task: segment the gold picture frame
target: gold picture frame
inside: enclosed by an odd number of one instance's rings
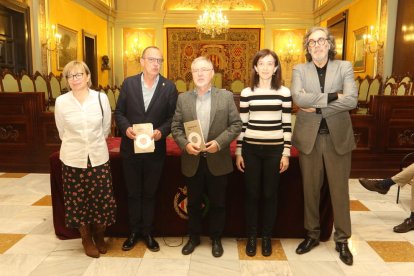
[[[57,58],[57,69],[59,70],[63,70],[63,67],[69,62],[77,59],[77,52],[78,44],[77,31],[71,29],[58,24],[57,29],[58,32],[61,36],[60,43]]]
[[[354,46],[354,58],[353,60],[354,72],[365,72],[366,70],[366,53],[364,47],[364,36],[367,32],[368,28],[369,27],[365,26],[361,28],[354,31],[354,41],[355,39]]]

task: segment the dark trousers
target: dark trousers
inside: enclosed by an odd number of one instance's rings
[[[203,194],[206,192],[208,199],[208,204],[207,204],[209,220],[209,231],[211,239],[219,238],[221,237],[225,223],[225,205],[227,181],[227,175],[217,176],[212,175],[209,171],[205,157],[200,157],[199,167],[195,175],[191,177],[186,177],[188,196],[188,206],[187,206],[189,217],[189,231],[190,237],[198,237],[201,233],[201,229],[203,212],[202,208],[203,200]]]
[[[124,177],[125,182],[128,193],[128,199],[129,221],[131,232],[146,235],[151,234],[153,226],[155,201],[155,197],[159,182],[162,173],[165,157],[152,156],[144,158],[140,158],[136,156],[126,158],[122,158]]]
[[[257,231],[259,200],[262,194],[263,211],[262,222],[262,236],[271,237],[277,212],[277,195],[279,186],[280,174],[280,161],[282,156],[283,146],[275,145],[257,145],[244,143],[242,153],[245,166],[245,203],[246,231],[248,236],[257,236]]]

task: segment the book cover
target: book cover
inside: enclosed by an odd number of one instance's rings
[[[154,152],[155,148],[155,144],[153,139],[151,139],[153,132],[153,127],[152,123],[144,123],[142,124],[133,124],[133,129],[136,134],[136,138],[134,142],[134,152],[137,153],[145,153]]]
[[[205,142],[202,131],[201,127],[200,122],[199,120],[194,120],[192,121],[184,122],[184,127],[187,139],[189,142],[198,147],[202,150],[205,149]]]

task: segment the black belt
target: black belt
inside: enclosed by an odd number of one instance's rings
[[[318,134],[329,134],[329,129],[325,128],[321,128],[318,130]]]
[[[200,157],[202,157],[206,158],[208,153],[206,152],[200,152]]]

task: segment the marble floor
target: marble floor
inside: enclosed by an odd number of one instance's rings
[[[386,196],[367,191],[361,187],[356,179],[350,179],[351,213],[353,235],[349,242],[354,256],[354,266],[346,266],[339,259],[332,240],[322,243],[308,254],[298,256],[295,251],[299,239],[273,239],[274,253],[269,257],[263,257],[259,254],[252,258],[244,254],[244,241],[233,238],[223,238],[224,254],[221,258],[212,258],[210,243],[207,238],[203,238],[202,243],[191,255],[185,256],[181,255],[182,237],[157,237],[161,247],[160,252],[154,253],[147,250],[141,242],[132,251],[124,252],[120,249],[123,240],[116,238],[108,238],[109,252],[98,259],[93,259],[84,255],[80,239],[60,240],[54,235],[49,178],[49,174],[17,174],[0,172],[0,276],[19,275],[38,275],[42,276],[55,275],[149,275],[223,275],[315,275],[319,276],[346,275],[413,275],[414,267],[414,231],[402,234],[393,233],[392,227],[402,222],[409,214],[410,186],[401,190],[401,203],[395,204],[396,188],[394,186]]]

